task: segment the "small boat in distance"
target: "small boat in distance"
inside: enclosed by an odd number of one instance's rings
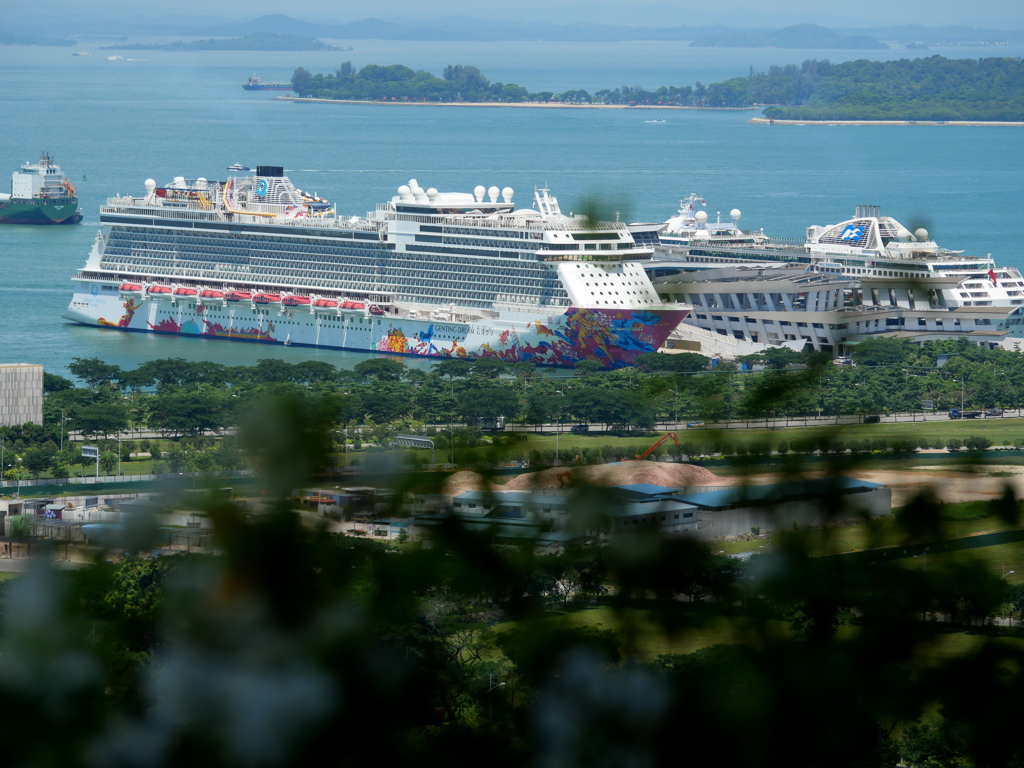
[[[252,169],[239,163],[235,163],[226,167],[227,171],[240,172],[244,172],[251,171]]]
[[[284,90],[289,91],[293,90],[291,83],[265,83],[261,82],[260,78],[253,74],[242,87],[246,90]]]

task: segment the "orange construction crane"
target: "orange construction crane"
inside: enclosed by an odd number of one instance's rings
[[[664,435],[644,452],[635,456],[635,460],[642,460],[648,457],[652,453],[668,439],[671,438],[677,447],[681,445],[675,433],[670,432]]]

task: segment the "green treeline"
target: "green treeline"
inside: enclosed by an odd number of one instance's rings
[[[930,58],[882,62],[861,60],[832,65],[829,61],[807,60],[801,65],[773,66],[766,71],[707,85],[698,82],[693,86],[663,86],[651,92],[639,86],[623,86],[590,93],[584,90],[532,93],[520,85],[491,82],[476,66],[448,65],[440,77],[400,65],[385,66],[369,65],[357,70],[347,61],[333,74],[313,74],[301,67],[292,75],[293,88],[300,96],[344,100],[392,101],[605,104],[648,106],[658,105],[709,108],[741,108],[771,103],[764,114],[775,119],[855,120],[1024,121],[1024,64],[1013,58],[952,59],[936,56]]]
[[[333,74],[313,74],[301,67],[296,70],[291,81],[298,96],[343,100],[496,103],[541,103],[651,105],[705,107],[750,106],[726,102],[725,95],[719,94],[716,86],[665,86],[649,92],[638,86],[623,86],[612,89],[603,89],[593,93],[579,89],[556,93],[549,91],[533,93],[520,85],[491,82],[476,66],[448,65],[439,78],[423,70],[415,70],[402,65],[381,66],[369,64],[357,70],[350,62],[346,62]]]
[[[1004,350],[986,350],[965,342],[943,341],[917,346],[901,340],[878,339],[860,343],[853,354],[856,366],[834,365],[819,353],[802,354],[780,349],[742,359],[741,364],[722,361],[712,369],[707,358],[691,353],[643,356],[640,368],[603,372],[581,365],[571,379],[543,377],[534,366],[491,360],[442,360],[428,372],[392,358],[372,358],[344,371],[323,362],[292,364],[268,358],[251,367],[227,367],[215,363],[160,359],[127,371],[91,359],[73,362],[71,371],[89,386],[49,393],[45,405],[46,421],[59,423],[62,409],[70,428],[98,434],[116,432],[130,425],[184,435],[236,425],[269,395],[328,395],[336,397],[336,422],[355,424],[476,424],[502,418],[523,424],[601,423],[624,430],[653,428],[658,421],[749,419],[764,418],[766,412],[790,416],[879,414],[920,410],[922,400],[933,400],[938,411],[961,406],[983,409],[1024,407],[1024,355]],[[939,354],[952,355],[941,368],[936,367]],[[742,364],[765,368],[742,371]]]
[[[750,76],[745,86],[747,98],[758,103],[778,105],[764,110],[767,116],[778,119],[853,120],[1024,121],[1024,64],[1016,58],[954,59],[934,56],[929,58],[883,62],[862,60],[833,64],[827,61],[805,61],[802,66],[771,67],[768,73]]]
[[[454,425],[460,447],[479,446],[480,430],[499,422],[529,424],[606,424],[620,433],[651,430],[660,422],[717,421],[814,416],[861,416],[919,410],[928,399],[939,412],[962,405],[969,409],[1024,408],[1024,355],[1006,350],[986,350],[963,341],[932,342],[919,346],[895,339],[874,339],[859,344],[853,354],[856,366],[835,365],[821,353],[801,354],[783,348],[711,367],[708,359],[694,353],[644,356],[639,367],[603,373],[581,363],[571,378],[550,379],[528,364],[451,359],[437,362],[430,371],[409,367],[395,358],[371,358],[346,371],[321,361],[292,364],[269,358],[247,367],[169,359],[148,362],[128,371],[95,359],[78,359],[68,368],[84,385],[47,373],[43,424],[0,428],[0,440],[29,474],[61,473],[80,460],[68,442],[67,430],[105,436],[131,429],[154,430],[163,434],[194,436],[243,424],[259,414],[269,398],[291,397],[324,408],[324,417],[340,427],[353,428],[351,438],[384,445],[394,433],[425,430],[436,437],[439,447],[449,445],[447,433],[424,425]],[[216,466],[235,468],[243,463],[233,447],[203,458]],[[1024,444],[1024,436],[1009,435],[1007,442]],[[173,471],[183,456],[168,456]],[[939,354],[950,355],[943,367],[937,367]],[[795,444],[786,450],[805,450]]]

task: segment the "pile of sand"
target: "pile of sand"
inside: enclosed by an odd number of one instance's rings
[[[556,467],[537,472],[526,473],[516,476],[503,485],[489,484],[484,477],[474,472],[460,471],[453,474],[446,480],[442,491],[445,495],[454,496],[473,490],[513,490],[552,489],[565,487],[569,479],[564,474],[572,474],[572,486],[613,486],[645,483],[674,488],[733,484],[731,479],[721,478],[704,468],[688,464],[665,463],[644,461],[630,461],[611,464],[574,467]]]
[[[447,477],[441,488],[442,494],[453,497],[465,492],[477,490],[482,490],[489,489],[489,484],[483,476],[475,472],[462,470],[463,471],[457,471]]]

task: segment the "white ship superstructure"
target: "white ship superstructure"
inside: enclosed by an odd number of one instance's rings
[[[78,287],[65,316],[73,321],[115,328],[266,342],[435,356],[492,357],[566,366],[587,358],[611,367],[630,364],[638,354],[657,350],[669,332],[685,317],[685,310],[664,308],[642,266],[653,250],[636,243],[626,225],[565,215],[547,190],[536,190],[533,208],[515,209],[512,189],[479,186],[471,193],[440,193],[410,181],[391,199],[363,217],[339,217],[329,203],[297,189],[278,166],[260,166],[254,175],[219,181],[178,178],[163,188],[148,179],[144,195],[112,197],[101,210],[102,227],[84,268],[74,277]]]
[[[957,277],[937,277],[914,284],[898,277],[851,277],[817,266],[773,264],[758,266],[720,267],[657,278],[654,284],[670,303],[693,310],[686,322],[705,332],[701,351],[715,348],[715,337],[722,339],[721,346],[731,346],[749,353],[757,349],[751,345],[788,347],[845,355],[849,344],[882,335],[921,341],[964,337],[978,344],[991,347],[1002,345],[1008,336],[1007,319],[1021,319],[1024,308],[981,306],[949,306],[943,295],[958,284]],[[688,338],[685,326],[678,331],[680,338]],[[701,342],[700,331],[691,339]]]
[[[692,193],[682,200],[676,215],[667,220],[660,234],[660,243],[670,246],[705,246],[712,245],[751,246],[760,245],[769,241],[763,231],[758,232],[741,230],[739,226],[741,211],[735,208],[729,212],[730,220],[724,223],[721,219],[721,212],[717,212],[715,221],[709,221],[709,216],[706,210],[706,200]]]
[[[956,282],[943,289],[943,299],[948,307],[1005,307],[1024,306],[1024,277],[1017,268],[996,266],[991,256],[973,256],[939,247],[923,227],[911,232],[895,219],[882,215],[878,205],[858,205],[853,218],[834,225],[808,227],[805,240],[799,241],[771,237],[755,244],[741,245],[706,240],[690,242],[685,248],[663,245],[647,267],[661,275],[671,271],[741,265],[756,266],[764,262],[780,262],[812,266],[850,278],[894,278],[908,283],[925,281],[934,278],[955,278]]]

